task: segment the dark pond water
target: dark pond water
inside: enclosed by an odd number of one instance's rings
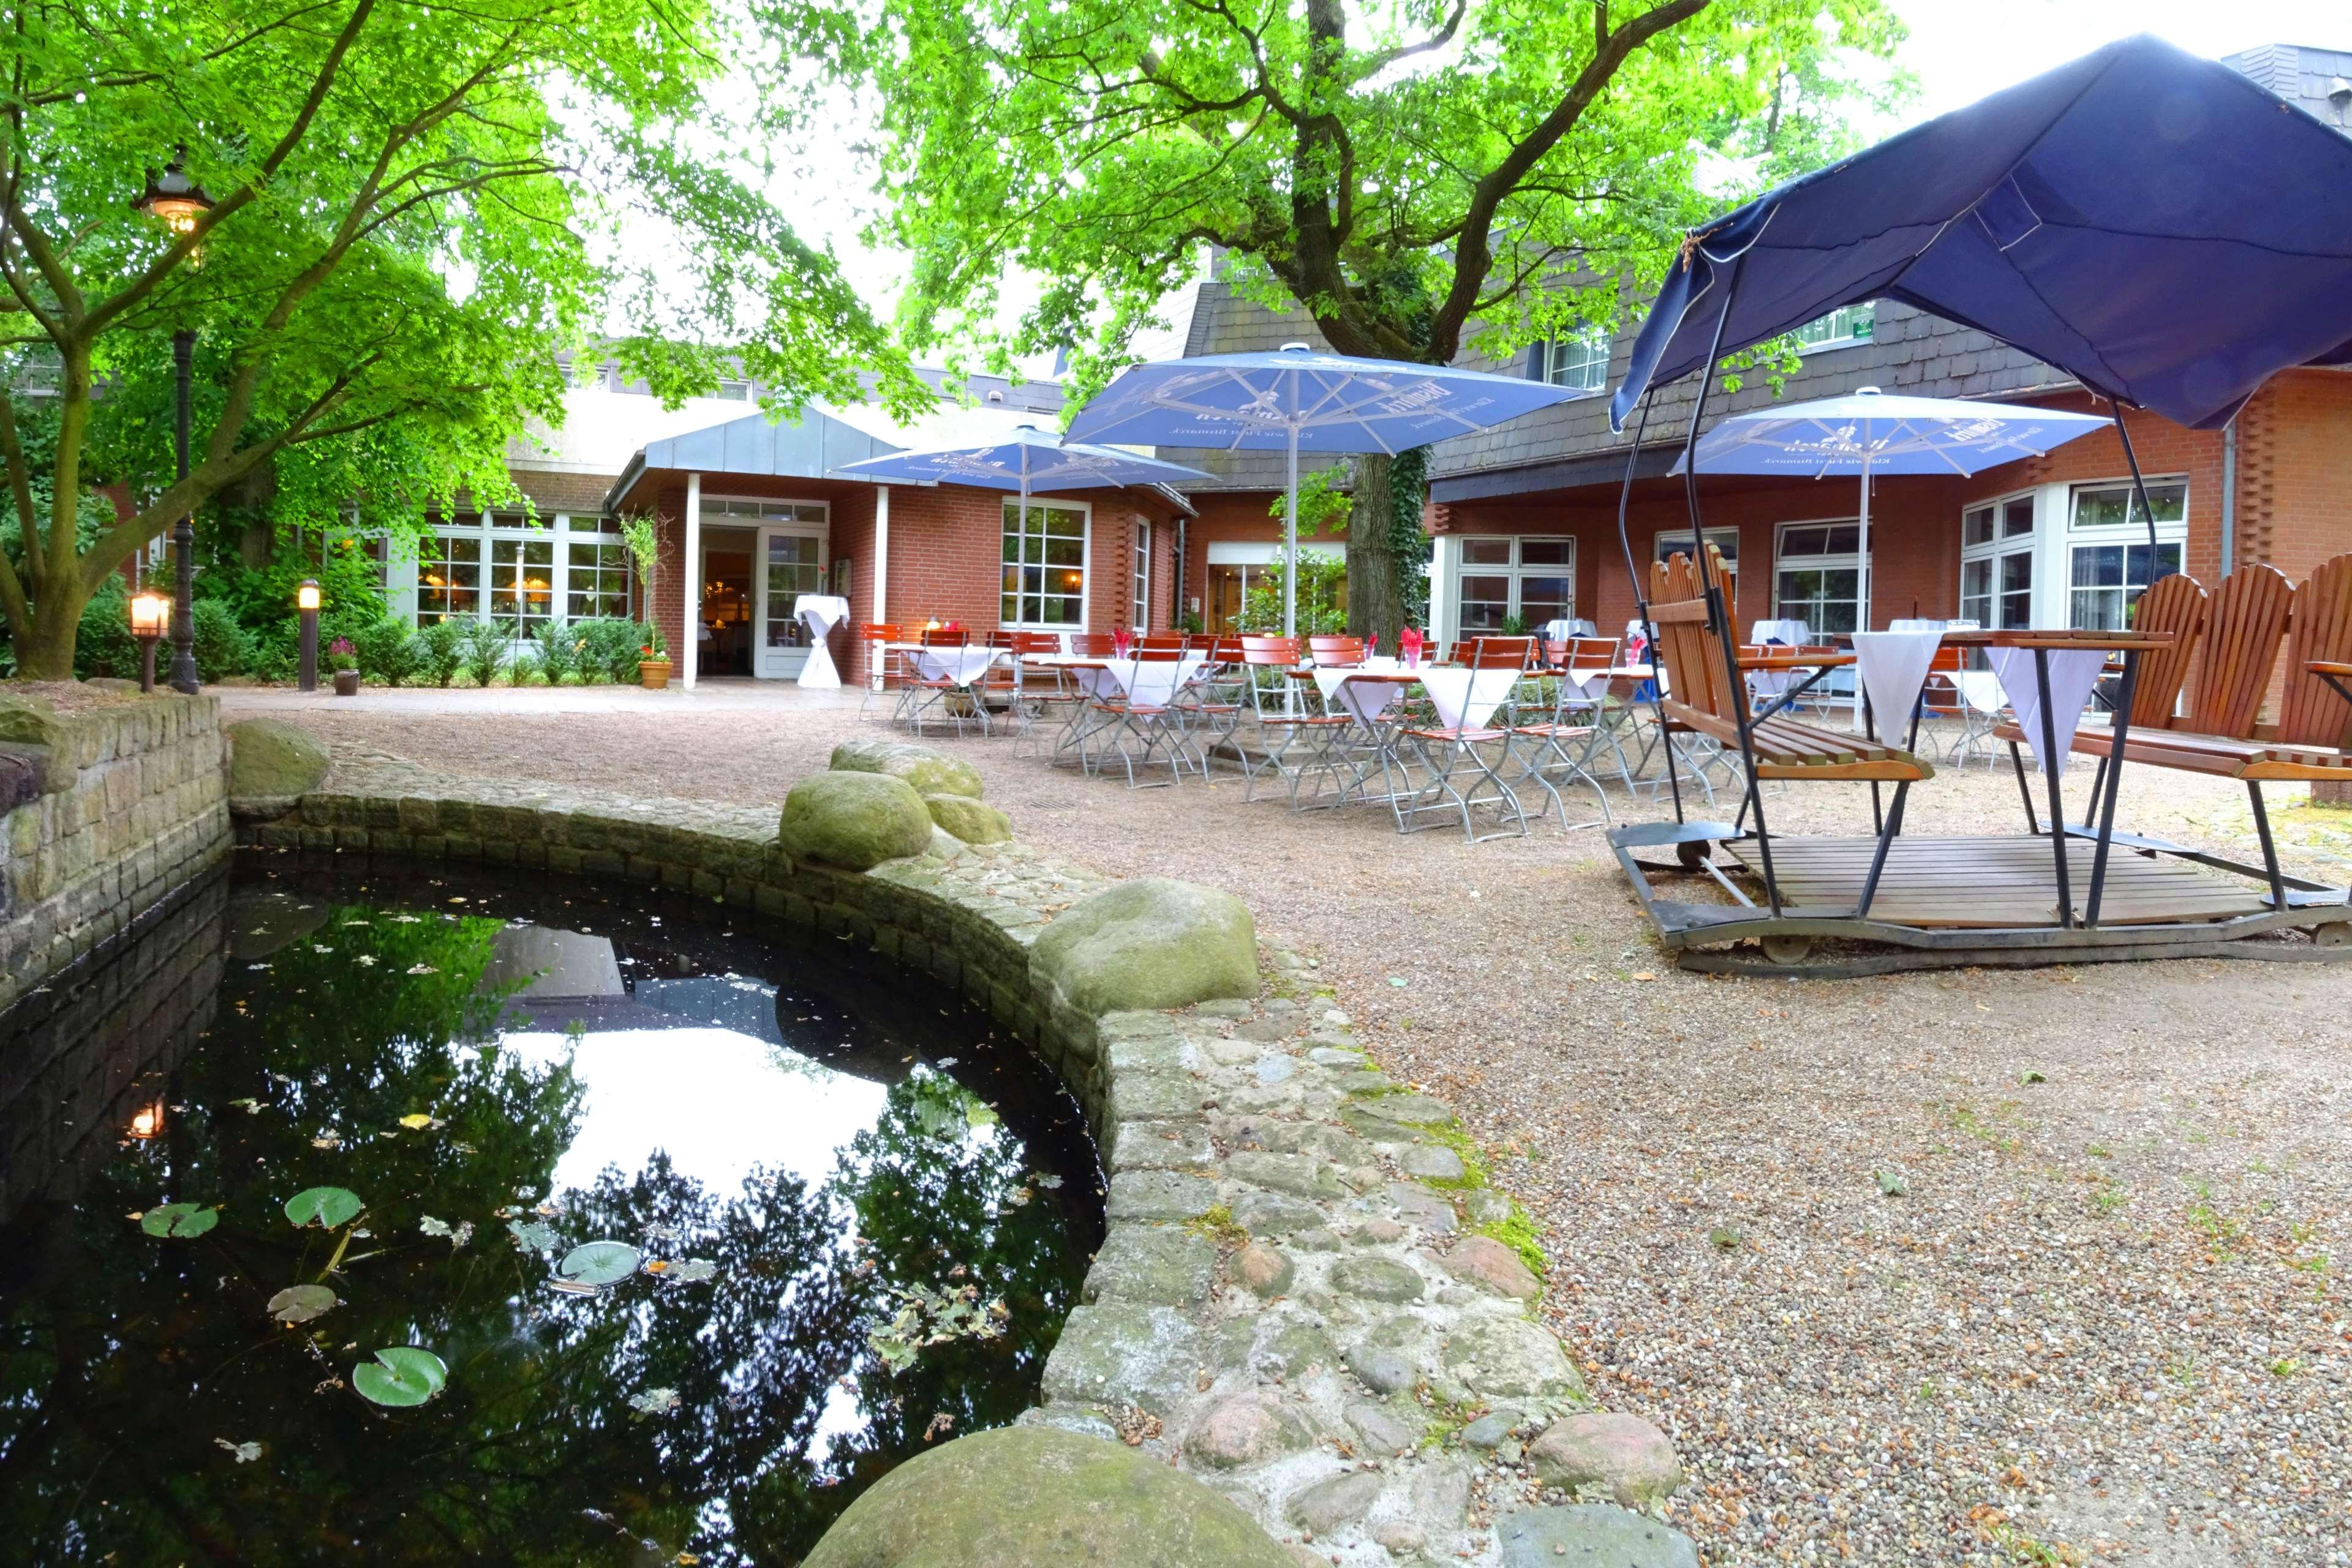
[[[203,894],[100,970],[0,1021],[0,1560],[62,1563],[794,1563],[861,1489],[932,1440],[1010,1422],[1027,1405],[1103,1228],[1099,1169],[1078,1108],[1043,1066],[924,982],[859,969],[840,943],[797,948],[729,929],[711,905],[611,905],[543,879],[531,889],[406,868],[326,875],[268,856]],[[310,1205],[327,1224],[294,1225],[287,1201],[326,1187]]]

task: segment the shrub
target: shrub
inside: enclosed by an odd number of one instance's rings
[[[535,639],[539,668],[550,686],[560,686],[566,676],[576,673],[581,668],[585,640],[581,631],[563,619],[551,619],[540,626]]]
[[[365,677],[396,688],[419,672],[422,653],[416,633],[403,618],[387,616],[360,629],[351,639],[356,647],[359,667]]]
[[[445,619],[428,624],[420,630],[417,637],[419,674],[443,688],[450,686],[455,676],[464,668],[466,628],[469,623],[452,619]]]
[[[637,679],[643,628],[635,621],[615,617],[605,617],[581,623],[583,673],[592,669],[601,679],[627,683]]]
[[[465,623],[460,641],[462,668],[480,688],[488,688],[510,651],[508,627],[495,621],[470,620]]]
[[[89,598],[79,621],[74,669],[79,679],[102,676],[136,679],[141,673],[141,649],[130,632],[127,592],[119,577],[112,577]],[[158,647],[159,680],[168,674],[170,647],[168,639]]]
[[[194,602],[192,615],[193,647],[200,679],[207,683],[252,671],[258,651],[255,638],[238,621],[235,613],[227,605],[210,599]]]

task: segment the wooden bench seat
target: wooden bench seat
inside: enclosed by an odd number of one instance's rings
[[[1907,752],[1838,732],[1780,714],[1750,726],[1759,777],[1770,778],[1847,779],[1863,781],[1916,782],[1933,776],[1932,766]],[[1739,743],[1738,721],[1692,709],[1670,700],[1662,704],[1663,710],[1678,724],[1736,749]]]

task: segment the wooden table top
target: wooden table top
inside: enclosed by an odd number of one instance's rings
[[[2146,651],[2168,647],[2179,641],[2177,633],[2162,632],[2020,628],[2010,630],[1948,630],[1940,633],[1942,646],[2094,651]]]

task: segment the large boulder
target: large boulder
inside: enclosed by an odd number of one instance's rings
[[[1149,1564],[1152,1568],[1296,1568],[1296,1562],[1231,1500],[1167,1465],[1116,1442],[1044,1426],[1014,1426],[958,1438],[898,1467],[856,1500],[806,1557],[803,1568],[1103,1568],[1107,1564]]]
[[[1055,983],[1072,1004],[1091,1013],[1177,1008],[1216,998],[1254,998],[1259,987],[1254,921],[1245,905],[1230,894],[1180,880],[1154,878],[1122,883],[1080,900],[1046,925],[1032,950],[1036,972]]]
[[[908,742],[882,739],[859,739],[840,743],[833,752],[829,764],[832,771],[878,773],[904,779],[920,795],[956,795],[978,800],[984,791],[978,772],[968,763],[932,748]]]
[[[232,806],[240,816],[281,815],[292,807],[299,796],[318,789],[323,782],[331,761],[326,745],[307,731],[278,720],[254,717],[226,726],[230,745],[228,792]]]
[[[861,872],[887,860],[921,855],[932,846],[933,823],[919,794],[902,779],[875,773],[845,772],[814,774],[792,787],[782,809],[778,834],[782,847],[794,858]]]
[[[1013,837],[1008,814],[969,795],[934,793],[922,797],[933,821],[940,829],[966,844],[991,844],[1007,842]]]

